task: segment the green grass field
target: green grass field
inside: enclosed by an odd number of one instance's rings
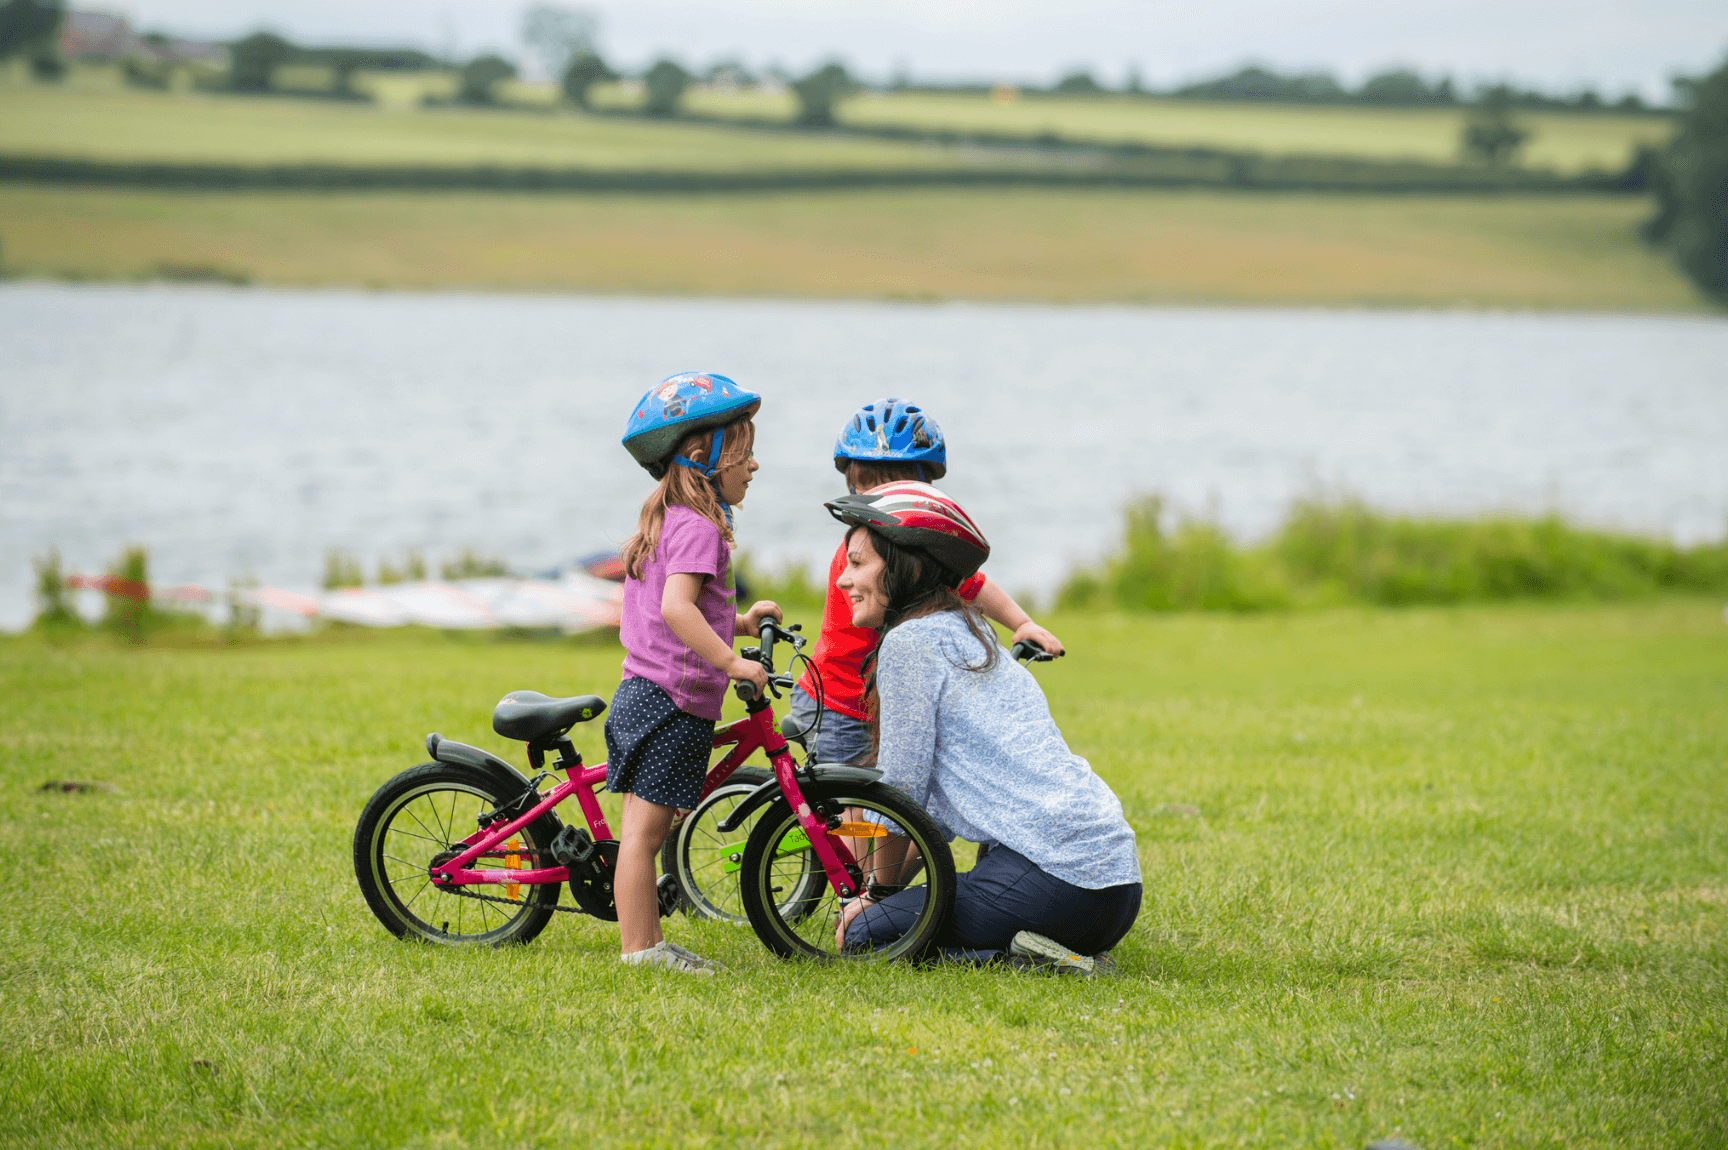
[[[1468,306],[1647,311],[1701,311],[1697,295],[1665,259],[1638,244],[1634,230],[1649,208],[1637,200],[1582,198],[1345,197],[1179,192],[961,190],[682,196],[423,194],[196,194],[0,185],[0,236],[8,275],[124,281],[197,270],[269,284],[878,298]]]
[[[91,81],[54,88],[18,82],[0,84],[0,153],[107,159],[259,163],[489,164],[717,170],[779,168],[974,166],[1013,160],[991,154],[820,134],[785,136],[698,125],[586,116],[567,110],[538,113],[465,109],[401,110],[403,85],[448,93],[449,77],[402,78],[379,74],[362,77],[361,88],[379,88],[380,104],[148,92]],[[1463,113],[1454,109],[1323,108],[1122,98],[1022,99],[1003,105],[984,97],[895,94],[853,98],[841,107],[842,123],[985,131],[1028,136],[1052,131],[1072,140],[1206,146],[1267,153],[1456,162]],[[1533,134],[1522,160],[1531,166],[1567,172],[1622,168],[1635,144],[1661,142],[1672,129],[1664,118],[1540,113],[1521,117]],[[686,110],[710,116],[791,119],[797,108],[792,96],[691,91]],[[553,89],[514,84],[501,94],[526,106],[543,105]],[[630,107],[640,101],[613,88],[595,93],[601,107]]]
[[[468,165],[483,164],[612,169],[751,170],[785,168],[920,167],[955,162],[918,145],[822,136],[794,136],[645,120],[457,108],[395,112],[371,104],[270,97],[184,95],[123,90],[66,90],[0,86],[0,153],[115,160],[262,164],[292,163]]]
[[[1073,141],[1209,147],[1281,155],[1321,155],[1381,159],[1412,159],[1442,164],[1457,162],[1465,110],[1442,108],[1327,107],[1118,97],[1025,97],[1003,104],[984,96],[919,93],[863,94],[841,104],[837,116],[843,124],[914,127],[1030,136],[1051,131]],[[1531,134],[1520,160],[1525,165],[1568,173],[1621,168],[1637,144],[1661,144],[1672,132],[1672,123],[1663,117],[1526,112],[1517,119]],[[790,93],[767,95],[752,91],[728,93],[693,90],[684,98],[687,111],[714,116],[792,119],[798,104]],[[635,107],[641,100],[612,88],[595,91],[596,104],[607,107]]]
[[[1464,112],[1456,109],[1383,109],[1367,107],[1321,107],[1099,97],[1095,98],[1024,98],[1002,105],[982,97],[898,94],[854,99],[845,105],[840,118],[852,124],[894,124],[1032,134],[1051,131],[1072,139],[1215,147],[1280,155],[1299,154],[1457,162]],[[1663,142],[1672,132],[1671,122],[1661,118],[1534,113],[1518,117],[1531,135],[1521,159],[1528,166],[1574,172],[1593,167],[1609,171],[1624,166],[1635,144]]]
[[[447,953],[394,941],[365,912],[349,869],[349,835],[362,802],[387,776],[419,761],[429,729],[517,756],[488,730],[490,703],[511,688],[610,693],[617,649],[372,633],[226,649],[115,649],[98,640],[56,649],[33,637],[0,639],[0,775],[11,798],[0,815],[0,862],[14,881],[0,941],[0,1141],[13,1145],[139,1146],[1162,1145],[1358,1146],[1393,1133],[1424,1147],[1704,1147],[1728,1142],[1728,634],[1718,601],[1665,600],[1633,605],[1326,612],[1252,618],[1067,616],[1051,620],[1075,653],[1037,671],[1068,739],[1118,791],[1138,835],[1147,897],[1115,982],[1078,983],[987,971],[823,968],[772,960],[748,931],[673,920],[671,935],[732,964],[712,983],[621,969],[613,926],[564,915],[527,949]],[[45,779],[108,780],[114,793],[41,793]],[[578,741],[592,759],[603,745],[592,727]]]

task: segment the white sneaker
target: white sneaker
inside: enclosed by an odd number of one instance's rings
[[[687,961],[699,967],[715,971],[722,971],[726,969],[725,964],[702,956],[668,940],[663,943],[672,952]]]
[[[1090,978],[1097,975],[1097,965],[1093,957],[1077,953],[1044,935],[1029,931],[1020,931],[1012,938],[1009,950],[1011,955],[1030,967],[1051,969],[1056,973]]]
[[[704,960],[688,952],[681,954],[663,940],[652,948],[622,955],[620,961],[629,965],[644,965],[664,968],[690,974],[711,977],[716,973],[715,968]]]

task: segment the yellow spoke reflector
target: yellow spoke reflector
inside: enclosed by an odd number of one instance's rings
[[[889,837],[889,833],[886,827],[879,824],[866,822],[845,821],[829,833],[839,836],[857,838]]]

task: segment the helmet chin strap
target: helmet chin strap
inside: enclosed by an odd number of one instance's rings
[[[733,525],[733,515],[731,507],[722,494],[720,488],[717,464],[720,457],[724,434],[724,426],[714,430],[707,456],[715,463],[709,464],[699,463],[682,455],[674,456],[674,463],[695,470],[707,478],[713,488],[725,516],[728,528]]]

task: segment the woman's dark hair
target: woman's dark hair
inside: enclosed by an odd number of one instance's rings
[[[951,571],[925,551],[898,546],[880,532],[867,526],[856,526],[851,531],[866,531],[875,550],[884,561],[883,588],[887,602],[881,633],[882,637],[904,622],[945,611],[957,611],[985,652],[979,663],[957,662],[956,668],[983,673],[996,666],[1001,649],[995,633],[979,610],[954,590],[957,581]],[[863,666],[867,712],[870,721],[872,762],[879,745],[879,702],[875,685],[875,659],[881,640],[867,657]]]

